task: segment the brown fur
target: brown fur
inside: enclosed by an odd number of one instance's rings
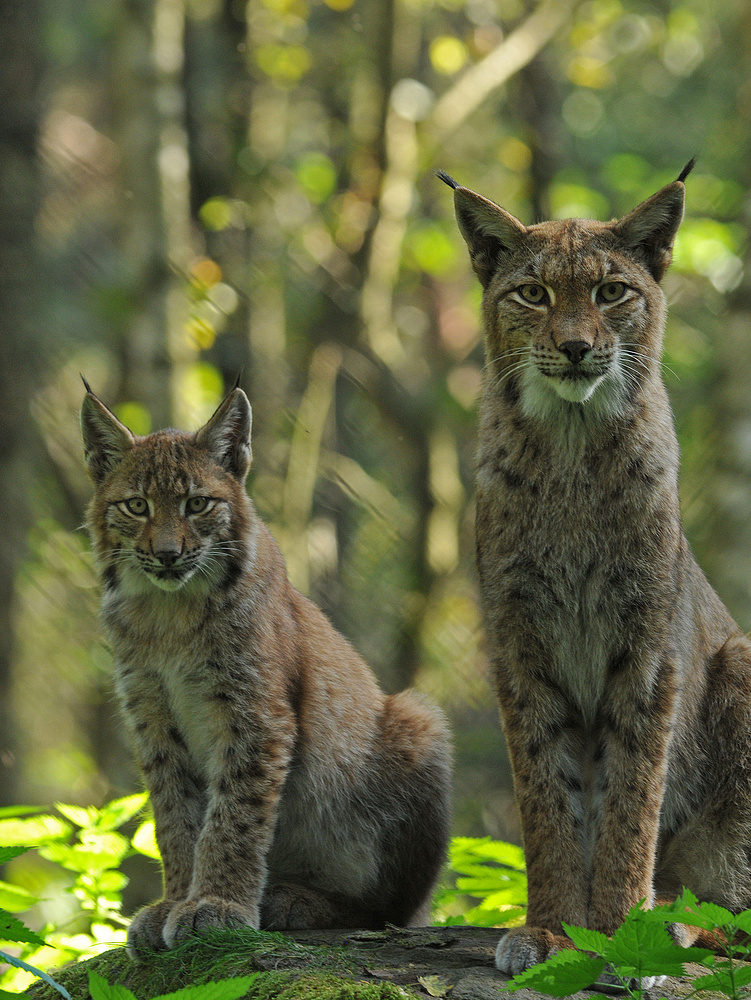
[[[500,942],[496,961],[503,972],[518,973],[563,945],[562,922],[613,932],[634,904],[677,895],[682,886],[736,911],[751,904],[751,648],[701,572],[682,533],[677,487],[679,455],[668,398],[659,373],[666,305],[660,287],[683,211],[685,173],[627,216],[611,223],[571,219],[526,227],[500,207],[453,182],[458,220],[483,289],[487,366],[481,409],[477,497],[477,557],[488,638],[522,821],[529,880],[528,927],[513,930]]]
[[[248,499],[244,485],[250,459],[250,405],[240,389],[234,389],[206,426],[193,435],[170,430],[134,437],[92,393],[87,393],[81,413],[87,465],[96,487],[87,518],[104,587],[102,613],[115,653],[117,690],[151,797],[164,869],[164,899],[136,915],[128,932],[131,955],[169,946],[193,930],[236,923],[271,929],[423,923],[448,837],[450,756],[446,727],[441,715],[411,692],[385,697],[365,663],[318,609],[288,583],[282,555]]]

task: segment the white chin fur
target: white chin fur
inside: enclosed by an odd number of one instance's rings
[[[602,380],[603,376],[598,376],[590,381],[578,380],[549,379],[556,393],[563,399],[569,402],[585,402],[592,396]]]
[[[169,592],[173,592],[182,588],[189,578],[187,574],[178,579],[158,578],[147,573],[149,581],[160,589]]]

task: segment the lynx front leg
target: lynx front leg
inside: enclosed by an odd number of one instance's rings
[[[521,816],[528,878],[528,913],[526,926],[509,931],[500,941],[496,954],[496,967],[508,974],[515,974],[546,959],[554,952],[572,944],[563,934],[562,921],[580,925],[586,922],[588,883],[582,847],[582,812],[576,797],[580,788],[566,727],[570,723],[567,704],[555,688],[527,675],[515,686],[515,676],[502,673],[499,678],[499,690],[505,730],[514,773],[515,790]]]
[[[162,900],[144,908],[135,915],[128,930],[128,952],[134,960],[142,959],[150,950],[164,950],[163,928],[168,915],[175,903],[187,896],[192,878],[194,850],[200,828],[205,801],[204,792],[196,780],[185,744],[171,716],[166,700],[157,683],[152,682],[148,697],[140,697],[136,685],[125,686],[130,675],[126,674],[121,680],[125,693],[126,717],[133,731],[139,763],[149,789],[162,861],[164,894]]]
[[[660,811],[665,791],[668,752],[673,716],[673,668],[667,663],[655,669],[633,662],[619,663],[618,676],[611,674],[607,697],[601,715],[601,808],[592,857],[592,889],[587,926],[611,934],[620,926],[629,909],[643,901],[648,908],[654,903],[654,874]]]
[[[168,947],[196,931],[233,925],[246,925],[258,929],[260,921],[260,905],[267,874],[267,856],[277,818],[281,791],[288,772],[293,742],[292,726],[280,721],[272,733],[258,715],[243,727],[236,723],[228,725],[227,737],[219,742],[214,761],[215,778],[211,783],[205,821],[196,846],[192,881],[186,898],[170,911],[164,930],[164,937]]]

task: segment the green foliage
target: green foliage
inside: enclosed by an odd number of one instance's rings
[[[28,809],[10,810],[0,821],[0,864],[10,861],[34,846],[41,857],[74,876],[67,890],[78,902],[77,911],[69,925],[47,927],[43,936],[31,931],[5,911],[0,911],[0,939],[23,945],[19,957],[3,956],[3,960],[15,968],[41,976],[40,969],[83,957],[124,942],[128,920],[121,916],[122,892],[129,880],[118,868],[126,858],[138,853],[157,858],[152,824],[148,819],[142,822],[132,837],[127,837],[117,830],[136,817],[146,806],[148,796],[143,793],[114,800],[101,808],[56,804],[58,816],[48,813],[29,815]],[[0,882],[0,901],[6,898],[31,906],[40,900],[21,887]],[[0,978],[1,986],[24,987],[27,979],[13,969]]]
[[[92,970],[89,974],[89,990],[92,1000],[237,1000],[246,995],[252,984],[260,977],[258,973],[252,975],[192,986],[170,993],[151,998],[136,998],[132,991],[119,984],[112,984]]]
[[[456,875],[455,887],[441,890],[436,896],[435,901],[439,922],[450,924],[464,923],[482,926],[494,926],[520,923],[526,910],[527,884],[522,848],[488,838],[457,837],[452,839],[449,848],[449,864]],[[478,899],[479,903],[467,909],[465,905],[468,897]],[[463,908],[463,912],[455,913],[456,908]]]
[[[751,984],[751,964],[739,964],[739,959],[748,959],[751,954],[748,937],[751,932],[751,909],[735,915],[723,907],[710,903],[700,903],[690,891],[685,890],[675,902],[644,911],[639,905],[632,909],[611,939],[596,931],[564,925],[566,934],[580,951],[564,951],[514,977],[507,987],[511,992],[524,988],[534,988],[556,997],[568,996],[593,984],[604,973],[621,984],[627,995],[635,999],[643,997],[640,983],[643,978],[665,975],[684,976],[686,963],[702,964],[709,970],[707,974],[692,979],[693,991],[709,990],[736,1000],[748,997],[747,987]],[[719,942],[727,942],[724,955],[700,947],[679,947],[672,938],[666,926],[677,922],[712,932]]]
[[[532,988],[554,997],[566,997],[594,983],[602,974],[605,967],[605,960],[599,957],[593,958],[580,952],[566,950],[558,953],[544,963],[531,967],[513,978],[506,988],[511,992],[524,988]]]

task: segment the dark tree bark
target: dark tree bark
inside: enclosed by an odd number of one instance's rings
[[[39,257],[35,236],[35,221],[39,200],[37,149],[40,114],[39,86],[40,74],[39,42],[41,14],[37,0],[8,0],[0,6],[0,232],[0,315],[3,324],[0,339],[0,509],[3,513],[0,528],[0,805],[13,800],[17,784],[16,743],[9,703],[10,676],[13,642],[13,601],[15,573],[23,554],[28,518],[28,453],[34,446],[29,406],[30,396],[39,385],[40,340],[36,292],[41,283]]]

